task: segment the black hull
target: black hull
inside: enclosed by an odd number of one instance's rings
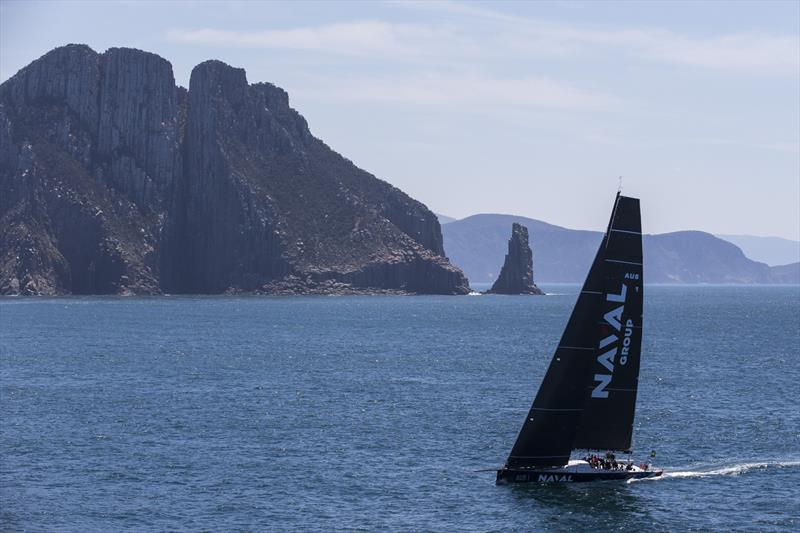
[[[589,472],[572,472],[556,469],[545,469],[541,470],[529,469],[520,470],[502,469],[497,471],[496,485],[527,483],[565,483],[599,481],[623,481],[631,479],[640,479],[662,476],[663,470],[639,471],[613,470],[597,470]]]

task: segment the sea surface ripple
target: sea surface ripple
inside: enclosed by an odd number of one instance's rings
[[[0,299],[0,529],[15,531],[311,530],[471,531],[797,531],[800,527],[800,287],[646,286],[644,344],[634,442],[640,460],[656,449],[656,463],[668,471],[661,480],[552,486],[495,486],[493,474],[477,470],[502,464],[514,440],[575,301],[578,286],[545,286],[552,297],[205,297]]]

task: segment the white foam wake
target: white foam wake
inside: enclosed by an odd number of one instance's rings
[[[750,471],[775,467],[779,468],[800,466],[800,461],[771,461],[769,462],[761,462],[743,463],[726,466],[710,467],[706,469],[690,470],[676,470],[672,471],[668,469],[659,477],[627,480],[629,483],[640,481],[651,481],[667,479],[698,478],[717,476],[736,476]]]

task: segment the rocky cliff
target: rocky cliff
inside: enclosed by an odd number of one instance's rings
[[[267,83],[249,84],[244,71],[217,61],[203,62],[193,70],[188,91],[176,85],[169,62],[153,54],[131,49],[111,49],[100,55],[84,45],[69,45],[47,53],[0,86],[0,294],[219,293],[245,291],[273,293],[338,293],[383,292],[455,294],[468,293],[467,279],[444,256],[440,226],[435,215],[422,204],[356,166],[312,135],[305,120],[290,105],[286,91]]]
[[[516,295],[520,294],[539,295],[544,293],[534,284],[533,277],[532,251],[529,245],[528,228],[517,223],[513,223],[511,237],[508,242],[508,252],[498,278],[487,293],[492,294],[507,294]]]

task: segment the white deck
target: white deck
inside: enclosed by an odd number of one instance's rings
[[[637,465],[632,465],[632,469],[628,470],[626,469],[627,463],[619,463],[625,465],[622,469],[612,470],[606,470],[599,468],[593,468],[587,461],[580,459],[573,459],[575,460],[570,460],[566,466],[556,468],[556,470],[565,472],[566,473],[586,473],[609,472],[619,471],[638,472],[643,472],[644,470]]]

